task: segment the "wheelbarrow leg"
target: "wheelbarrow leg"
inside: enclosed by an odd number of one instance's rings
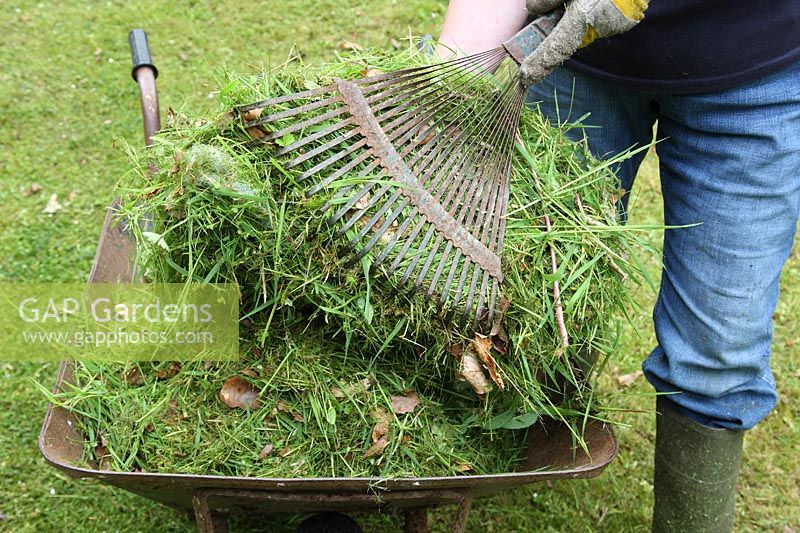
[[[192,500],[197,530],[200,533],[228,533],[228,516],[223,514],[214,512],[208,507],[207,494],[201,491],[199,491],[193,495]]]
[[[404,533],[428,533],[428,507],[419,507],[417,508],[407,509],[404,513]],[[451,529],[452,533],[464,533],[466,530],[467,521],[473,498],[471,494],[467,493],[461,493],[459,501],[459,505],[454,523]]]

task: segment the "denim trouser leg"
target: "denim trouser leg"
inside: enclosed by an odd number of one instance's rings
[[[770,412],[777,400],[769,363],[773,313],[777,300],[780,271],[790,252],[800,209],[800,62],[780,72],[735,89],[713,93],[689,95],[650,94],[618,88],[563,68],[532,89],[528,99],[541,102],[540,109],[554,121],[571,107],[572,121],[588,112],[593,114],[585,122],[601,126],[584,130],[591,151],[600,157],[620,152],[630,146],[649,142],[653,121],[658,118],[658,150],[666,225],[701,224],[665,232],[661,291],[653,314],[658,345],[642,365],[648,379],[659,392],[680,392],[670,397],[687,415],[708,426],[735,429],[749,429]],[[618,170],[625,189],[630,188],[641,158],[627,161]],[[557,106],[551,95],[557,91]]]

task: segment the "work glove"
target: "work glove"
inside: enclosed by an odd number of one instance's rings
[[[520,66],[521,81],[526,87],[538,82],[572,55],[580,47],[588,45],[596,39],[612,36],[629,30],[641,21],[648,6],[649,0],[572,0],[566,8],[564,15],[552,31],[530,55],[526,57]],[[526,7],[533,15],[543,15],[563,5],[564,0],[526,0]]]

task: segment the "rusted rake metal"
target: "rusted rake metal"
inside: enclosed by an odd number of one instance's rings
[[[326,200],[319,212],[337,227],[337,236],[345,236],[358,261],[370,253],[371,269],[383,269],[389,276],[401,271],[399,285],[411,283],[446,308],[491,324],[503,274],[501,260],[508,202],[511,153],[526,88],[518,81],[518,63],[543,40],[558,20],[559,15],[542,16],[497,49],[451,61],[372,76],[354,81],[337,80],[328,86],[258,102],[237,108],[257,144],[276,145],[275,156],[291,155],[286,168],[299,167],[302,171],[296,180],[304,185],[307,197],[326,191]]]

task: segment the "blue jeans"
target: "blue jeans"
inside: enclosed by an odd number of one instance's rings
[[[688,416],[706,426],[734,429],[750,429],[776,406],[777,396],[769,362],[772,336],[772,315],[778,299],[780,273],[792,247],[800,206],[800,62],[748,85],[714,93],[675,95],[634,91],[611,85],[563,67],[529,90],[528,101],[539,102],[541,111],[552,121],[573,121],[587,113],[592,113],[583,123],[599,127],[570,131],[574,137],[586,136],[591,152],[600,159],[651,142],[653,125],[657,122],[658,153],[666,225],[675,226],[702,223],[694,227],[668,230],[664,234],[662,283],[653,316],[658,345],[642,365],[646,377],[658,392],[678,392],[669,398]],[[644,152],[623,162],[617,170],[623,187],[630,192]]]

